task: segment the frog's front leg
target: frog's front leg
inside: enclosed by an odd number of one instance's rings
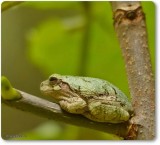
[[[102,122],[117,123],[123,122],[128,120],[130,116],[128,112],[121,107],[112,105],[110,104],[104,103],[100,101],[97,100],[97,101],[90,102],[88,105],[89,112],[84,113],[83,115],[88,118],[94,121]]]
[[[85,101],[81,98],[77,97],[66,98],[64,97],[65,98],[60,101],[59,102],[59,103],[61,107],[61,108],[70,113],[79,114],[83,114],[87,109],[87,105]]]

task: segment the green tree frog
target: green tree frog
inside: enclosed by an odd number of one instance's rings
[[[126,95],[116,87],[107,81],[96,78],[85,77],[73,76],[65,76],[58,74],[54,74],[50,76],[48,80],[43,81],[40,86],[40,89],[43,94],[49,96],[53,97],[56,102],[59,103],[62,109],[70,113],[76,114],[80,114],[91,120],[99,122],[118,123],[120,123],[128,120],[130,117],[132,113],[132,106],[128,99]]]

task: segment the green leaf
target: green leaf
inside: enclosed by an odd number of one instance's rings
[[[2,76],[1,79],[1,97],[6,100],[16,100],[21,98],[21,94],[12,87],[11,84],[8,79],[4,76]]]
[[[79,62],[79,58],[80,48],[82,33],[78,33],[72,32],[70,26],[66,26],[67,21],[62,21],[58,19],[53,19],[55,20],[49,20],[43,23],[35,30],[31,32],[29,36],[30,44],[29,48],[30,52],[29,52],[32,59],[39,67],[43,68],[44,72],[48,75],[51,73],[55,73],[58,72],[62,74],[68,73],[69,74],[76,74],[77,72],[77,65]],[[84,23],[80,21],[79,21],[79,23]]]

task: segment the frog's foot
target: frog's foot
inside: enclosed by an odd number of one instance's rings
[[[112,105],[104,104],[98,101],[93,101],[95,102],[92,102],[88,104],[89,112],[87,112],[83,113],[84,116],[91,120],[99,122],[118,123],[123,122],[128,120],[130,115],[129,114],[128,112],[121,107],[114,106]]]
[[[64,100],[61,100],[59,103],[61,107],[61,108],[70,113],[77,114],[82,114],[87,110],[87,106],[86,102],[82,99],[78,97],[71,97],[73,98],[68,98]]]

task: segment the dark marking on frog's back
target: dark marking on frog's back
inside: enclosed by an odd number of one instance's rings
[[[114,91],[117,96],[117,91],[113,86],[112,88]]]

